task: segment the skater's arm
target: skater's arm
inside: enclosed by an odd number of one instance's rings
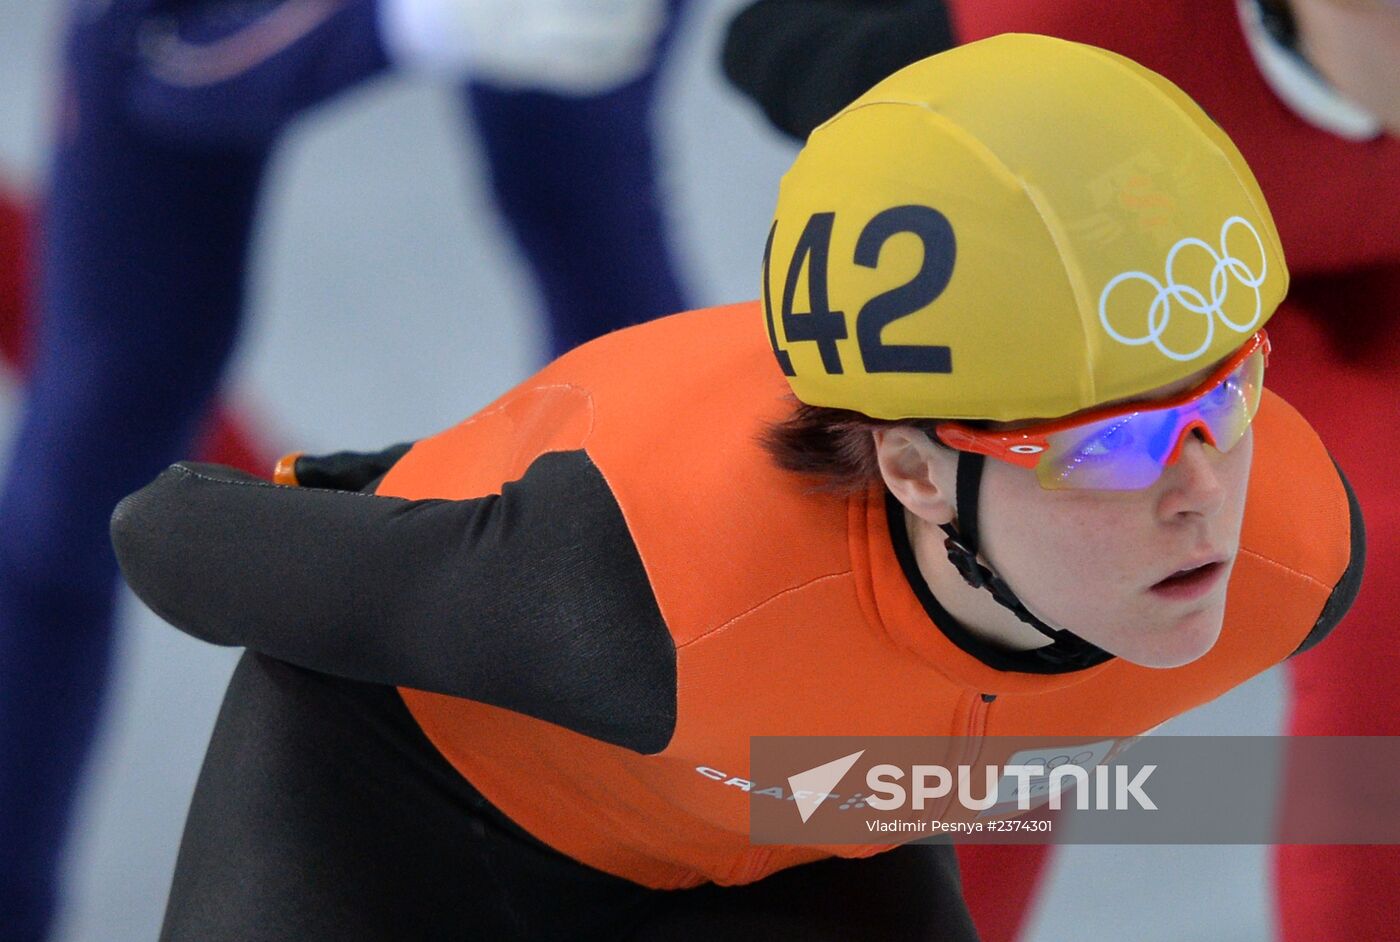
[[[111,524],[114,545],[128,584],[153,610],[182,630],[213,643],[247,647],[299,665],[350,678],[464,697],[521,712],[636,751],[660,751],[675,725],[675,648],[617,503],[586,452],[547,453],[500,492],[471,500],[407,500],[352,492],[275,485],[220,466],[178,463],[117,507]]]

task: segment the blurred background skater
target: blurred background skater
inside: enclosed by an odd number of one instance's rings
[[[1241,147],[1273,210],[1295,281],[1272,325],[1280,353],[1271,364],[1270,386],[1292,401],[1317,426],[1338,462],[1349,469],[1368,522],[1368,578],[1337,642],[1289,661],[1293,691],[1287,729],[1293,735],[1400,735],[1400,648],[1392,637],[1400,616],[1400,498],[1375,433],[1400,412],[1400,26],[1400,2],[1385,0],[1188,0],[1097,3],[1086,0],[911,0],[873,3],[856,0],[760,0],[739,12],[726,39],[725,66],[730,79],[756,102],[776,127],[799,139],[878,81],[904,65],[953,45],[1005,32],[1036,31],[1117,51],[1165,75],[1200,103]],[[1280,846],[1273,855],[1278,936],[1286,942],[1393,939],[1393,916],[1377,902],[1400,894],[1400,848],[1385,846]],[[962,847],[965,893],[984,940],[1007,942],[1020,932],[1047,856],[1046,847]],[[1171,170],[1143,154],[1098,183],[1100,204],[1135,210],[1143,226],[1178,210],[1163,194]],[[1347,800],[1389,804],[1400,815],[1400,796],[1361,789]],[[1108,212],[1088,222],[1112,239],[1116,222]]]
[[[541,75],[556,76],[557,90],[530,88],[530,73],[510,71],[463,87],[467,110],[479,129],[495,198],[536,279],[547,314],[550,359],[613,329],[689,308],[667,237],[656,175],[657,156],[651,122],[660,69],[686,0],[550,0],[537,4],[557,20],[556,30],[599,30],[608,16],[625,15],[642,19],[642,26],[629,31],[638,47],[619,56],[598,39],[598,49],[581,54],[573,80],[555,50],[558,40],[538,43],[536,68]],[[499,17],[519,17],[520,0],[471,0],[495,5]],[[661,17],[653,47],[642,43],[652,17]],[[624,66],[639,74],[614,89],[616,71]]]
[[[495,193],[541,285],[554,353],[617,326],[684,308],[656,197],[649,118],[659,51],[667,45],[678,3],[661,0],[290,0],[247,4],[116,0],[71,4],[51,163],[35,248],[32,328],[26,328],[19,277],[4,284],[4,353],[28,375],[0,508],[0,803],[0,941],[43,939],[57,904],[56,871],[76,786],[102,703],[111,654],[115,565],[106,537],[106,520],[117,499],[193,446],[237,337],[258,196],[276,140],[298,113],[393,67],[474,80],[462,92],[485,135]],[[203,452],[266,472],[265,449],[225,410],[216,410]],[[6,210],[6,245],[23,232],[23,213]],[[463,318],[482,315],[462,299]]]

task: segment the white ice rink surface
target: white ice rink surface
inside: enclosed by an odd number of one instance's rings
[[[466,135],[453,99],[440,88],[384,81],[312,117],[286,141],[267,192],[254,274],[254,300],[230,381],[239,399],[260,416],[278,446],[317,449],[372,447],[426,434],[460,419],[527,373],[543,351],[532,288],[486,201],[474,142]],[[109,706],[83,795],[67,863],[68,897],[57,942],[145,942],[156,937],[187,802],[235,653],[198,643],[167,627],[126,597]],[[778,177],[793,153],[721,79],[715,66],[720,29],[735,0],[694,4],[668,67],[659,117],[676,242],[698,304],[751,298]],[[1059,848],[1027,942],[1086,940],[1265,942],[1272,939],[1266,847],[1068,847]],[[0,0],[0,173],[38,188],[59,1]],[[1272,734],[1280,729],[1285,679],[1277,670],[1166,727],[1178,734]],[[11,378],[0,379],[0,434],[12,428],[18,398]]]

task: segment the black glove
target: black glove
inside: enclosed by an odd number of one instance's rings
[[[359,491],[373,490],[388,471],[412,448],[412,443],[401,443],[376,452],[361,452],[343,451],[324,455],[288,454],[278,461],[274,476],[275,483],[334,490]]]

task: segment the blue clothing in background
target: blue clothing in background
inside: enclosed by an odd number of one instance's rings
[[[112,646],[116,567],[107,539],[107,519],[115,503],[188,451],[235,342],[245,295],[247,257],[262,176],[277,136],[298,113],[388,68],[371,0],[250,2],[78,1],[67,32],[49,192],[41,221],[37,336],[32,374],[0,499],[0,915],[0,942],[35,942],[46,937],[57,907],[57,875],[67,820],[104,696]],[[583,100],[469,85],[462,93],[484,137],[495,194],[542,287],[554,354],[613,328],[685,308],[658,203],[650,114],[657,78],[655,62],[649,74],[617,91]]]

